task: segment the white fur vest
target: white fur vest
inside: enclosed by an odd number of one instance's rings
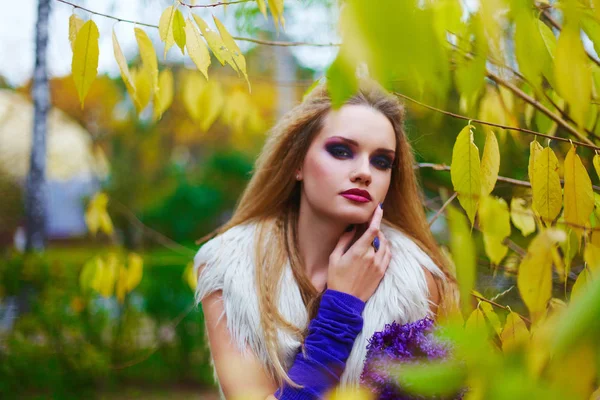
[[[267,370],[268,360],[265,341],[260,322],[260,315],[255,284],[254,235],[256,224],[250,223],[234,227],[204,244],[194,258],[194,274],[201,265],[206,264],[199,277],[196,293],[196,303],[213,291],[222,290],[224,311],[230,335],[239,349],[250,348]],[[341,379],[341,387],[354,388],[358,386],[366,354],[366,346],[373,333],[384,329],[385,325],[395,321],[401,324],[415,321],[431,314],[428,288],[423,268],[427,269],[440,278],[445,279],[444,274],[424,252],[405,234],[382,222],[381,229],[391,246],[392,259],[383,279],[375,292],[367,302],[363,314],[363,329],[356,339]],[[279,311],[285,319],[301,328],[306,328],[308,315],[288,260],[280,284]],[[284,361],[284,365],[288,370],[302,344],[285,330],[279,330],[278,335],[278,349]],[[214,379],[218,382],[215,370]]]

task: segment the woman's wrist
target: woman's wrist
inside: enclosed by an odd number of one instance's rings
[[[362,313],[365,303],[358,298],[346,293],[328,289],[323,294],[317,315],[310,323],[308,333],[304,343],[306,354],[299,352],[294,363],[288,372],[291,379],[295,382],[303,386],[303,389],[297,389],[284,385],[283,389],[276,392],[276,396],[280,399],[317,399],[333,388],[338,384],[353,346],[356,338],[362,329],[363,323]]]
[[[323,294],[321,302],[321,308],[323,305],[323,299],[325,299],[325,306],[329,308],[332,303],[349,313],[355,313],[361,315],[364,308],[366,304],[363,300],[353,295],[343,292],[331,289],[327,289]]]

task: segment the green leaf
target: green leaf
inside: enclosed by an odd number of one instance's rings
[[[563,28],[557,44],[555,63],[555,77],[559,94],[565,99],[569,106],[569,113],[575,122],[581,127],[585,126],[587,113],[590,103],[592,87],[592,77],[588,58],[580,38],[579,30],[576,26],[567,24]]]
[[[452,258],[455,266],[457,279],[458,280],[461,304],[464,315],[469,315],[472,309],[471,296],[471,291],[474,287],[476,276],[476,249],[467,220],[461,212],[453,206],[450,205],[447,210],[447,217],[450,233],[450,249],[452,253]]]
[[[357,92],[358,88],[358,82],[351,63],[348,60],[348,59],[340,52],[334,61],[327,70],[326,75],[329,94],[330,94],[333,108],[337,109],[343,105],[349,98]]]

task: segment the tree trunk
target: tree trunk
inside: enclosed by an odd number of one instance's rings
[[[50,0],[39,0],[38,9],[38,18],[36,26],[36,52],[32,91],[34,106],[34,116],[32,146],[29,171],[26,186],[26,250],[44,251],[46,242],[47,208],[46,160],[47,115],[50,107],[48,77],[47,72],[47,55],[48,29],[50,9]]]

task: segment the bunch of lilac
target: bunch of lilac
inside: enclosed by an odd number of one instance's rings
[[[450,352],[449,344],[436,340],[433,335],[434,321],[430,318],[426,318],[402,325],[395,322],[386,325],[383,331],[377,332],[370,338],[367,347],[367,354],[364,367],[361,376],[361,385],[370,390],[381,400],[408,400],[429,399],[433,398],[408,393],[402,389],[392,375],[390,370],[402,363],[416,363],[431,360],[440,360],[448,357]],[[461,399],[463,394],[459,394],[453,399]]]

